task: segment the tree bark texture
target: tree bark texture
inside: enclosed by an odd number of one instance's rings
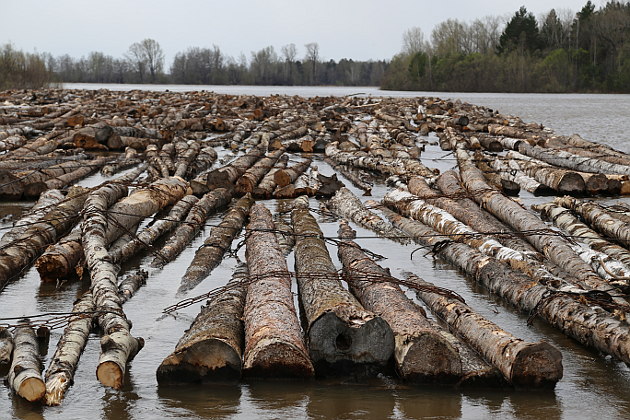
[[[241,374],[244,339],[243,315],[248,277],[247,266],[241,263],[235,270],[231,280],[227,284],[225,290],[207,302],[188,329],[179,341],[174,351],[165,358],[157,370],[157,377],[158,383],[210,381],[239,379]]]
[[[236,190],[237,194],[242,195],[253,192],[255,188],[261,180],[271,169],[279,158],[285,151],[281,149],[269,153],[267,156],[260,159],[241,176],[236,183]]]
[[[345,239],[338,247],[338,254],[343,266],[343,275],[353,292],[365,307],[384,319],[391,328],[394,336],[394,354],[398,373],[404,379],[423,382],[453,382],[460,379],[462,374],[462,362],[458,349],[452,345],[426,317],[423,309],[407,298],[398,285],[387,280],[394,280],[388,270],[381,267],[368,257],[355,242],[350,240],[354,233],[345,233],[343,221],[339,235]],[[346,224],[345,231],[350,229]]]
[[[5,366],[10,364],[12,359],[13,345],[13,336],[9,329],[0,326],[0,368],[4,368]]]
[[[431,309],[435,313],[449,325],[451,329],[473,346],[476,350],[500,370],[510,383],[520,386],[554,386],[563,376],[562,355],[556,348],[545,342],[527,342],[514,336],[475,312],[466,304],[446,296],[431,292],[426,289],[420,289],[415,292]],[[416,276],[412,275],[407,278],[422,286],[433,286]]]
[[[579,174],[575,172],[551,166],[541,161],[538,161],[516,152],[510,152],[505,156],[518,162],[519,166],[525,174],[535,179],[539,182],[548,186],[560,193],[567,194],[584,194],[586,190],[586,185],[583,178]]]
[[[240,231],[245,223],[251,207],[254,202],[250,194],[246,194],[233,205],[218,226],[212,228],[203,245],[197,250],[193,259],[182,278],[178,293],[183,293],[191,290],[204,280],[221,262],[225,253],[230,247],[231,243]]]
[[[17,327],[14,334],[14,345],[12,361],[8,377],[8,383],[13,390],[21,397],[31,402],[40,400],[44,397],[46,389],[41,373],[42,367],[39,352],[39,348],[35,331],[31,327],[28,319],[22,319],[20,322],[21,326]]]
[[[298,282],[300,298],[307,323],[307,332],[310,357],[318,370],[339,370],[341,365],[345,368],[358,364],[385,365],[393,353],[394,345],[391,329],[382,318],[367,310],[342,286],[323,239],[323,235],[314,217],[304,208],[295,208],[291,214],[293,229],[296,236],[295,255],[295,268]]]
[[[313,377],[314,370],[306,348],[293,302],[290,277],[284,257],[281,252],[274,235],[270,230],[274,228],[270,212],[261,204],[255,204],[250,211],[250,221],[247,228],[246,257],[250,275],[244,312],[245,334],[244,371],[249,376],[298,377]]]
[[[274,180],[279,189],[295,182],[301,174],[302,174],[310,167],[311,163],[311,159],[307,159],[287,168],[279,170],[274,173]]]
[[[153,260],[151,264],[152,267],[160,267],[175,259],[192,240],[202,227],[208,217],[219,209],[227,205],[232,197],[231,192],[224,188],[218,188],[206,194],[192,206],[184,222],[168,239],[168,240]]]
[[[404,243],[408,241],[405,235],[391,225],[376,214],[367,209],[359,199],[348,189],[343,186],[327,203],[327,207],[334,213],[342,217],[347,218],[361,226],[376,232],[380,236],[384,237]]]
[[[355,186],[360,189],[364,191],[364,196],[371,196],[372,185],[362,179],[356,174],[345,168],[345,165],[340,165],[335,161],[329,158],[324,158],[325,162],[329,164],[335,171],[341,174],[351,182]]]
[[[434,247],[440,242],[439,248],[435,248],[438,255],[465,272],[489,290],[514,305],[527,315],[534,313],[543,320],[584,345],[614,356],[626,363],[630,363],[630,324],[619,319],[600,307],[598,303],[593,304],[583,303],[589,301],[583,295],[569,291],[565,292],[537,284],[524,274],[515,271],[491,257],[486,256],[466,245],[449,241],[447,237],[439,236],[435,231],[420,223],[390,212],[394,224],[414,238],[421,245]]]
[[[57,344],[56,350],[45,373],[46,387],[45,403],[50,406],[60,405],[64,397],[66,392],[73,382],[74,374],[78,365],[79,359],[87,342],[94,320],[94,316],[90,314],[84,314],[95,310],[92,293],[87,291],[81,298],[74,303],[72,310],[77,316],[70,321],[64,330],[62,336]]]
[[[282,170],[286,168],[289,158],[288,154],[282,154],[276,162],[273,168],[262,178],[258,184],[254,189],[252,193],[254,198],[261,199],[267,199],[271,198],[275,189],[277,185],[274,178],[277,171]]]

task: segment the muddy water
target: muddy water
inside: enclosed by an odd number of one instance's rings
[[[208,220],[206,228],[177,260],[158,270],[152,270],[148,283],[123,307],[133,323],[133,333],[146,339],[145,347],[132,362],[124,389],[116,391],[100,386],[94,375],[99,351],[97,336],[91,337],[80,363],[73,386],[61,407],[40,407],[12,397],[8,388],[0,384],[0,418],[51,419],[138,419],[171,418],[289,419],[300,418],[329,419],[493,418],[500,419],[529,419],[624,418],[630,417],[630,371],[625,365],[588,350],[538,320],[531,326],[526,325],[526,316],[518,313],[443,262],[426,255],[426,251],[377,238],[369,231],[357,228],[361,245],[386,257],[380,263],[397,275],[409,270],[436,284],[458,291],[472,307],[494,322],[516,335],[529,340],[547,339],[562,351],[564,363],[564,377],[553,390],[539,391],[443,388],[432,386],[406,386],[389,377],[380,377],[368,382],[342,381],[285,382],[281,381],[251,382],[228,386],[192,386],[158,387],[155,377],[155,370],[164,357],[172,351],[177,341],[199,310],[198,304],[166,317],[161,310],[181,299],[175,295],[181,276],[212,225],[219,221],[221,214]],[[567,102],[564,95],[505,95],[483,94],[468,99],[554,127],[564,127],[592,139],[605,139],[610,144],[627,151],[624,133],[616,130],[619,112],[630,107],[630,96],[577,95]],[[0,317],[9,317],[70,310],[72,303],[88,285],[75,282],[56,284],[42,284],[35,270],[31,269],[0,292]],[[193,296],[224,284],[230,276],[236,260],[228,259],[188,296]],[[455,165],[448,155],[434,147],[429,147],[423,158],[426,164],[445,170]],[[0,207],[0,227],[10,226],[9,218],[18,216],[26,203],[9,203]],[[318,216],[325,235],[335,236],[337,227],[335,223]],[[124,269],[147,266],[151,259],[150,254],[129,263]],[[46,360],[51,357],[61,330],[54,330]],[[85,186],[98,184],[102,179],[97,175],[82,182]],[[372,191],[378,200],[387,190],[382,184]],[[271,210],[283,210],[282,202],[267,201]],[[334,88],[328,91],[309,91],[315,95],[328,95],[338,93]],[[318,161],[322,173],[331,174],[331,168]],[[522,196],[528,204],[542,199]],[[334,247],[329,245],[330,252],[339,267]],[[581,125],[567,124],[569,120],[582,121]],[[290,269],[294,261],[290,255],[288,260]],[[320,204],[311,199],[311,208]]]

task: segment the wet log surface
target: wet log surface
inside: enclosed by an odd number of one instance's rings
[[[248,273],[246,264],[241,264],[235,269],[234,273],[225,290],[207,302],[188,329],[180,339],[174,351],[164,359],[157,370],[157,379],[160,384],[178,382],[190,382],[236,380],[241,377],[242,359],[244,344],[244,334],[243,313],[245,304],[246,284],[248,277]]]
[[[291,280],[284,257],[273,234],[269,230],[274,229],[271,214],[262,204],[256,204],[251,208],[246,251],[246,257],[251,281],[247,288],[247,297],[244,312],[245,334],[245,346],[243,367],[245,376],[260,376],[309,377],[314,375],[313,366],[308,354],[294,305],[290,286]]]
[[[625,362],[630,362],[630,331],[626,320],[627,304],[609,284],[628,290],[626,220],[608,198],[590,222],[575,222],[581,217],[571,204],[563,215],[546,210],[571,236],[583,236],[573,243],[514,200],[469,176],[473,169],[462,162],[461,149],[490,152],[475,157],[483,172],[520,183],[522,203],[532,204],[530,193],[555,193],[530,178],[526,180],[519,164],[537,159],[529,173],[547,173],[546,182],[554,186],[568,169],[583,179],[586,195],[616,196],[628,191],[628,155],[578,137],[555,136],[549,129],[479,106],[433,98],[311,97],[223,95],[207,92],[49,91],[8,91],[0,94],[0,176],[4,189],[22,203],[0,216],[4,228],[10,228],[9,216],[18,222],[0,241],[0,283],[3,289],[2,316],[24,316],[13,309],[23,304],[25,312],[70,311],[77,296],[85,317],[68,318],[55,325],[69,328],[49,354],[45,403],[58,405],[66,392],[72,396],[64,403],[74,407],[93,383],[98,340],[87,340],[88,334],[102,334],[105,347],[124,343],[114,369],[98,373],[125,398],[140,398],[144,405],[147,363],[158,365],[197,312],[169,317],[159,317],[157,306],[178,300],[177,282],[204,237],[196,237],[213,211],[228,204],[234,195],[253,190],[255,198],[269,200],[276,189],[275,175],[299,164],[304,171],[285,177],[290,182],[276,196],[316,195],[313,213],[322,230],[295,229],[283,223],[291,209],[299,220],[313,220],[302,197],[293,204],[279,199],[265,203],[278,211],[273,223],[246,231],[247,250],[236,245],[225,255],[239,229],[229,227],[230,239],[213,230],[200,250],[212,250],[206,283],[212,297],[158,371],[161,394],[170,383],[188,379],[197,382],[246,377],[313,376],[313,339],[309,335],[317,322],[338,313],[327,311],[300,331],[285,258],[296,261],[299,299],[309,296],[298,314],[305,320],[326,297],[324,283],[333,280],[347,293],[336,269],[344,267],[350,289],[367,313],[390,324],[395,350],[388,366],[397,365],[398,377],[411,381],[506,385],[499,371],[475,356],[476,352],[423,316],[422,308],[400,289],[403,266],[425,276],[438,272],[430,263],[412,253],[413,262],[403,261],[413,248],[383,240],[360,228],[369,225],[403,241],[411,236],[527,315],[541,319],[584,345]],[[383,176],[399,175],[398,183],[433,206],[445,208],[473,231],[435,231],[384,209],[406,232],[400,232],[364,213],[377,207],[356,196],[368,190],[380,200],[387,192]],[[363,213],[356,221],[361,248],[343,246],[333,232],[337,221],[324,205],[340,188],[337,178],[353,182],[344,215]],[[508,265],[452,240],[467,237],[466,243],[488,241],[490,233],[504,247],[525,255],[544,254],[539,270],[516,271],[518,259],[507,259]],[[42,274],[42,278],[58,280],[33,287],[30,265],[47,247],[65,260],[63,273]],[[108,279],[93,290],[103,312],[95,312],[84,293],[88,282],[68,282],[84,272],[83,247],[92,252],[90,276]],[[131,190],[102,196],[102,204],[85,206],[86,197],[104,185],[104,178],[131,168],[118,182]],[[456,272],[444,270],[435,275],[477,302],[482,290],[469,286]],[[153,339],[130,370],[133,385],[124,383],[129,360],[141,342],[130,334],[131,317],[136,323],[133,333]],[[102,237],[86,246],[71,229],[87,214],[89,227]],[[167,258],[183,257],[163,270],[135,271],[147,267],[146,250],[162,265],[160,246]],[[464,189],[448,167],[455,161],[437,149],[437,133],[440,144],[460,158]],[[223,280],[234,261],[246,254],[252,274],[239,267],[230,282]],[[357,252],[350,265],[323,255],[342,248]],[[373,380],[395,388],[399,386],[391,370]],[[337,348],[346,344],[333,327],[321,329],[323,337],[334,337]],[[181,188],[162,197],[161,186],[175,179]],[[501,149],[511,149],[527,156],[507,161]],[[376,265],[368,248],[391,258]],[[19,400],[8,410],[9,416],[23,416]],[[0,327],[0,366],[3,362],[2,350],[8,342]],[[31,199],[39,193],[41,201],[26,215]],[[107,161],[100,174],[78,180]],[[514,383],[520,383],[503,363],[501,370]],[[535,325],[529,338],[548,334]],[[526,319],[512,316],[505,329]],[[490,302],[483,315],[492,317],[495,307]],[[551,340],[566,349],[566,343],[550,333]],[[103,398],[108,411],[118,399]],[[88,361],[78,363],[84,345]],[[170,231],[177,245],[162,237]],[[334,164],[327,164],[320,152],[325,152]],[[439,178],[434,165],[447,172]],[[249,347],[244,348],[247,321]],[[96,187],[81,189],[71,187],[76,184]],[[9,283],[23,274],[26,281]],[[299,239],[294,257],[290,247]],[[121,305],[137,293],[123,311]],[[76,387],[68,390],[76,373]],[[502,222],[488,215],[490,209]],[[186,187],[192,184],[196,198]],[[614,368],[614,362],[598,369]]]
[[[10,386],[19,396],[31,402],[40,400],[44,397],[46,389],[45,384],[42,378],[42,367],[39,352],[39,347],[35,331],[31,326],[28,319],[24,319],[20,321],[23,325],[17,328],[14,334],[14,346],[11,365],[9,370],[9,374],[7,379]]]
[[[335,372],[339,374],[346,370],[352,371],[358,369],[353,365],[386,365],[393,352],[393,336],[390,328],[382,318],[367,310],[342,286],[323,239],[323,235],[315,219],[306,208],[295,208],[291,214],[293,229],[296,236],[295,253],[295,266],[300,298],[307,324],[307,332],[310,357],[319,373]]]

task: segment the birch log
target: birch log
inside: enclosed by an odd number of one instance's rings
[[[568,194],[583,194],[586,190],[586,185],[584,180],[578,173],[552,166],[541,161],[538,161],[516,152],[510,152],[505,156],[509,159],[515,159],[524,173],[542,183],[552,188],[559,193]]]
[[[563,376],[562,355],[556,348],[545,342],[527,342],[514,336],[475,312],[466,304],[446,296],[431,292],[429,288],[416,290],[416,293],[431,309],[435,313],[449,325],[452,330],[461,336],[481,354],[501,371],[505,378],[514,385],[539,387],[544,386],[554,386]],[[414,275],[409,275],[408,279],[422,286],[434,286]]]
[[[166,243],[157,254],[150,265],[153,267],[160,267],[176,258],[199,231],[205,222],[209,215],[228,204],[231,198],[231,192],[224,188],[218,188],[206,194],[192,206],[183,224],[171,235]]]
[[[0,369],[4,370],[4,367],[10,365],[12,359],[13,343],[13,336],[10,330],[4,327],[0,327]]]
[[[341,174],[346,178],[354,185],[364,191],[364,196],[371,196],[372,185],[362,179],[357,175],[350,170],[339,164],[335,161],[329,158],[325,158],[324,161],[330,165],[337,172]]]
[[[313,377],[314,370],[306,348],[293,302],[290,277],[285,260],[271,231],[274,227],[270,212],[261,204],[255,204],[250,211],[250,219],[246,244],[246,256],[250,276],[244,313],[245,332],[244,373],[250,376],[295,377]]]
[[[77,316],[71,319],[65,329],[59,341],[55,352],[45,373],[46,388],[45,403],[51,406],[60,405],[68,388],[72,385],[75,372],[82,352],[85,347],[94,320],[94,316],[88,313],[95,310],[92,293],[87,291],[81,298],[74,303],[72,310]]]
[[[393,223],[415,239],[421,245],[435,247],[439,243],[439,247],[435,248],[438,255],[468,274],[491,291],[517,307],[524,313],[530,315],[534,313],[543,320],[584,345],[613,356],[627,363],[630,363],[630,324],[616,317],[596,304],[583,303],[588,301],[583,295],[567,288],[566,292],[534,283],[528,276],[513,270],[491,257],[483,255],[464,244],[452,242],[426,226],[389,211]]]
[[[261,145],[253,148],[244,155],[236,159],[231,163],[221,168],[216,169],[196,178],[191,182],[191,186],[196,195],[200,195],[217,188],[234,188],[235,183],[241,175],[257,161],[265,152],[266,147]]]
[[[281,149],[269,153],[267,156],[262,158],[240,176],[236,183],[236,190],[237,194],[243,195],[247,193],[252,193],[259,182],[270,170],[279,158],[285,151]]]
[[[178,293],[183,293],[191,290],[204,280],[221,262],[225,253],[229,248],[236,235],[240,232],[245,222],[254,201],[249,193],[247,194],[234,204],[218,226],[212,228],[208,237],[196,252],[193,259],[182,278]]]
[[[281,188],[293,183],[297,180],[299,176],[307,170],[311,164],[311,159],[307,159],[287,168],[279,170],[274,173],[274,180],[277,186]]]
[[[174,351],[163,360],[157,370],[157,383],[188,382],[226,380],[240,379],[244,341],[243,313],[245,302],[246,285],[248,278],[247,265],[241,264],[235,270],[231,280],[227,284],[225,290],[217,296],[207,302],[188,329],[179,341]]]
[[[379,366],[385,365],[393,353],[394,347],[393,335],[390,328],[382,318],[367,310],[342,286],[323,239],[323,235],[315,219],[306,208],[295,208],[291,214],[293,229],[296,236],[295,255],[295,267],[301,304],[304,310],[310,357],[318,371],[340,371],[361,364]]]
[[[593,271],[589,265],[580,260],[573,250],[566,244],[566,240],[555,235],[540,234],[548,231],[546,225],[538,217],[524,209],[518,204],[489,187],[476,167],[470,163],[468,154],[461,149],[456,152],[463,184],[477,202],[502,221],[517,231],[538,231],[527,235],[526,239],[540,252],[560,267],[564,267],[570,274],[574,275],[578,284],[586,288],[597,290],[607,293],[611,291],[611,287],[597,275]],[[619,305],[628,306],[623,300],[615,299]],[[571,264],[567,264],[570,260]]]
[[[388,280],[394,280],[388,271],[371,260],[351,239],[355,233],[342,221],[339,236],[344,239],[338,248],[338,254],[343,266],[343,275],[352,291],[366,308],[381,316],[390,326],[394,335],[395,347],[394,354],[398,373],[404,379],[423,382],[452,382],[460,379],[462,372],[462,361],[458,350],[432,324],[426,317],[424,310],[407,298],[397,284]]]
[[[43,398],[45,394],[45,384],[42,378],[41,372],[42,368],[39,353],[39,349],[36,335],[28,319],[21,319],[19,328],[18,326],[14,333],[14,345],[12,361],[8,377],[8,382],[11,388],[21,397],[31,402],[37,401]]]
[[[253,193],[254,198],[264,199],[268,199],[272,197],[274,191],[277,185],[274,178],[276,172],[285,168],[286,168],[289,158],[288,154],[282,154],[276,162],[275,166],[263,177],[256,188],[254,188]]]

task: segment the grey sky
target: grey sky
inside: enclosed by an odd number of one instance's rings
[[[403,31],[418,25],[428,38],[435,25],[449,18],[454,18],[468,22],[487,15],[511,16],[522,5],[537,16],[552,9],[569,9],[577,13],[587,0],[448,0],[444,1],[396,0],[274,0],[256,1],[234,0],[213,1],[193,0],[166,1],[162,0],[110,0],[106,1],[74,0],[0,0],[0,45],[10,41],[18,48],[28,51],[49,52],[56,56],[67,53],[77,58],[93,51],[100,51],[115,57],[122,57],[131,43],[147,38],[153,38],[159,42],[166,54],[166,67],[169,68],[175,54],[191,46],[210,47],[215,43],[226,54],[237,58],[243,52],[249,60],[251,52],[272,45],[279,54],[281,46],[291,43],[297,45],[299,58],[304,56],[304,43],[319,42],[321,58],[338,60],[345,57],[359,60],[376,59],[389,59],[400,50]],[[601,2],[596,0],[595,4],[599,7]]]

